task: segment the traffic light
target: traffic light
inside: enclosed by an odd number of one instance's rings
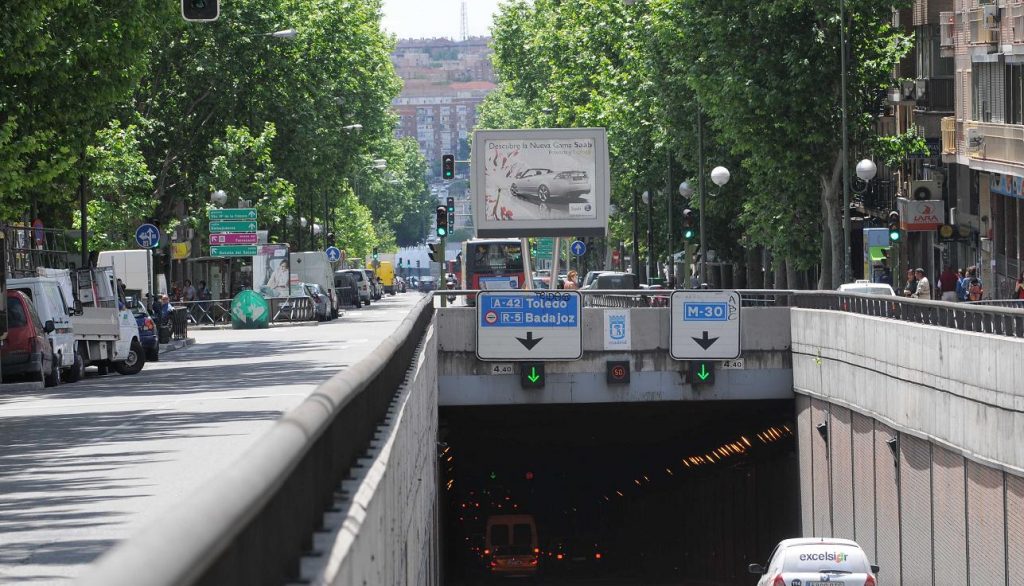
[[[714,366],[714,362],[705,360],[693,360],[689,362],[689,382],[692,386],[703,385],[713,385],[715,377]]]
[[[443,206],[438,206],[436,209],[436,233],[438,237],[446,237],[448,234],[448,215],[447,208]]]
[[[444,154],[442,157],[442,178],[446,180],[454,179],[455,173],[455,159],[453,154]]]
[[[181,14],[186,21],[197,22],[209,22],[217,20],[219,16],[219,0],[181,0]]]
[[[332,246],[332,247],[336,245],[336,238],[334,233],[332,232],[328,232],[326,236],[327,240],[328,246]]]
[[[454,197],[448,197],[446,203],[447,212],[448,228],[448,233],[450,234],[454,232],[455,226],[455,201]]]
[[[688,208],[685,208],[682,213],[683,240],[690,241],[694,239],[696,235],[695,219],[695,215],[692,209]]]
[[[439,262],[442,256],[439,254],[438,247],[440,245],[433,243],[428,243],[429,252],[428,255],[431,262]],[[417,261],[417,266],[419,266],[419,261]]]
[[[372,252],[372,258],[374,262],[378,261],[379,257],[379,252],[378,247],[373,247]]]
[[[889,238],[890,242],[897,242],[901,239],[900,226],[900,214],[896,211],[891,211],[888,216],[888,224]]]

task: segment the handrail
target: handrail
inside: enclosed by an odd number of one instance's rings
[[[298,562],[334,497],[335,489],[370,443],[373,434],[403,380],[434,312],[428,296],[418,303],[394,333],[371,354],[319,386],[314,393],[280,419],[238,461],[166,514],[104,555],[78,582],[87,586],[165,586],[187,584],[233,585],[281,584],[298,579]]]

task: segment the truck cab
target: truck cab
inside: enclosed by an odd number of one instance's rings
[[[72,316],[73,329],[79,352],[86,365],[96,365],[104,375],[110,367],[121,374],[135,374],[141,371],[145,363],[145,354],[139,339],[137,322],[131,310],[127,308],[116,283],[113,268],[108,266],[77,270],[73,272],[76,304],[76,315]]]

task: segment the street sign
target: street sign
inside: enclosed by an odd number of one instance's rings
[[[135,236],[136,241],[139,247],[149,249],[158,247],[160,239],[160,232],[158,228],[151,224],[146,223],[139,226],[136,231]]]
[[[688,381],[692,386],[705,385],[710,385],[714,384],[714,362],[706,360],[694,360],[689,362],[689,376]]]
[[[255,220],[228,220],[226,221],[211,221],[209,224],[209,229],[211,233],[252,233],[256,232],[257,224]]]
[[[582,357],[581,296],[579,292],[507,291],[481,291],[477,298],[478,317],[476,357],[481,360],[511,360],[515,361],[538,360],[577,360]]]
[[[338,262],[341,258],[341,250],[334,246],[329,246],[325,251],[327,257],[330,262]]]
[[[553,252],[553,238],[539,238],[536,244],[535,251],[536,249],[535,255],[539,257],[546,256],[551,256]]]
[[[606,384],[630,384],[630,363],[627,359],[623,361],[606,361]]]
[[[520,379],[521,387],[525,389],[538,389],[545,387],[545,374],[544,363],[540,362],[523,362],[520,366]]]
[[[228,208],[226,209],[213,209],[209,211],[209,218],[211,221],[216,220],[256,220],[258,216],[256,208]]]
[[[737,291],[686,290],[673,292],[670,303],[671,322],[670,327],[670,356],[677,360],[697,360],[732,359],[740,357],[740,295]]]
[[[577,256],[581,256],[585,254],[587,249],[585,243],[581,241],[577,240],[570,245],[570,249],[573,254]]]
[[[258,246],[238,245],[228,245],[226,246],[211,246],[211,256],[230,257],[256,256],[258,252]]]
[[[230,233],[210,234],[210,245],[249,245],[258,243],[258,235],[254,232],[240,232],[238,233]]]

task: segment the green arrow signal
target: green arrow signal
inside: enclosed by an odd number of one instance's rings
[[[538,379],[539,381],[540,376],[536,372],[536,367],[532,367],[531,369],[531,373],[530,373],[527,378],[531,381],[529,382],[536,383]]]
[[[701,370],[696,374],[702,381],[707,380],[711,373],[706,370],[706,365],[702,363],[701,366]]]

